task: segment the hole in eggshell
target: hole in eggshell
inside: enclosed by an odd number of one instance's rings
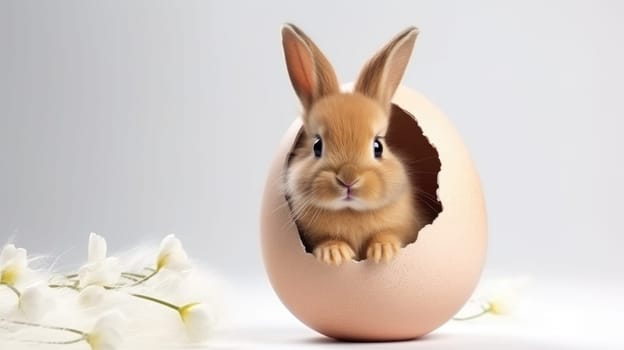
[[[438,175],[441,168],[441,164],[437,150],[429,141],[413,116],[408,112],[394,104],[392,106],[390,123],[385,138],[387,146],[400,158],[407,169],[412,185],[414,202],[417,206],[417,210],[423,217],[422,226],[413,228],[418,232],[425,226],[432,223],[443,210],[442,204],[437,195],[438,183]],[[288,166],[293,154],[292,150],[296,149],[302,141],[303,133],[300,129],[285,165]],[[313,247],[306,243],[302,231],[298,226],[299,235],[306,252],[311,253]],[[406,244],[414,243],[417,239]],[[286,198],[289,203],[290,208],[290,201]]]
[[[442,204],[437,195],[438,185],[438,177],[441,167],[439,156],[437,151],[424,134],[417,121],[411,114],[397,106],[393,104],[390,123],[386,136],[386,142],[393,152],[401,158],[408,170],[414,191],[413,195],[419,209],[425,216],[425,225],[432,223],[442,210]],[[419,226],[418,230],[423,229]]]

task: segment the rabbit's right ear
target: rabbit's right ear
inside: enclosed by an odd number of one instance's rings
[[[393,96],[401,81],[413,50],[416,38],[418,34],[418,29],[414,27],[410,27],[405,30],[396,36],[371,59],[368,62],[364,67],[355,84],[354,90],[372,98],[380,102],[382,106],[389,108]]]
[[[290,24],[285,24],[282,28],[282,42],[287,68],[292,85],[300,100],[305,110],[308,111],[315,102],[322,97],[339,92],[339,84],[333,68],[325,56],[303,31],[294,25]]]

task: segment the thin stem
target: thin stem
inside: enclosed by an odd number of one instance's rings
[[[153,272],[146,276],[142,279],[138,281],[131,285],[129,286],[135,286],[143,283],[147,281],[156,275],[160,270],[154,270]]]
[[[147,276],[142,274],[137,273],[127,272],[122,272],[122,275],[130,276],[140,278],[144,278]]]
[[[22,321],[18,321],[0,318],[0,322],[3,322],[17,325],[33,327],[60,331],[69,332],[82,336],[83,338],[86,337],[87,333],[76,329],[64,327],[53,326],[45,325],[34,323]]]
[[[120,277],[123,279],[129,280],[131,284],[132,283],[139,281],[141,279],[131,276],[122,274]],[[119,286],[126,286],[129,284],[119,284]]]
[[[458,321],[465,321],[475,319],[491,312],[492,309],[490,304],[486,304],[486,306],[481,306],[481,311],[475,314],[463,317],[453,317],[453,320]]]
[[[141,284],[144,283],[155,276],[160,270],[159,271],[158,269],[153,271],[153,272],[139,280],[129,284],[125,284],[108,287],[106,288],[109,289],[118,289],[126,287],[133,287]]]
[[[11,290],[18,298],[18,300],[21,296],[21,292],[18,289],[13,286],[9,284],[4,283],[0,283],[0,286],[5,286]]]
[[[54,345],[68,345],[78,343],[86,340],[86,335],[79,338],[71,340],[65,341],[26,341],[29,343],[41,344]]]
[[[176,305],[163,300],[148,296],[140,294],[129,294],[132,296],[142,299],[154,302],[172,309],[176,311],[177,312],[179,312],[180,308],[180,307]]]
[[[77,286],[73,285],[55,284],[49,284],[48,287],[51,288],[69,288],[74,290],[79,291],[79,289]]]

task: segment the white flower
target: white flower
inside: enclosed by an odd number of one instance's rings
[[[177,271],[183,271],[190,268],[190,264],[188,256],[183,247],[180,240],[171,234],[167,236],[161,241],[159,253],[157,259],[157,271],[165,268]]]
[[[79,301],[82,306],[89,307],[98,305],[103,299],[105,295],[106,291],[102,286],[96,285],[90,285],[80,291],[79,296]]]
[[[81,267],[78,272],[81,287],[92,285],[111,286],[118,282],[121,272],[121,267],[117,258],[110,257],[100,261],[86,264]]]
[[[107,245],[104,238],[92,232],[89,237],[88,256],[88,263],[82,266],[78,271],[80,287],[91,285],[111,286],[118,282],[121,274],[121,266],[118,259],[114,257],[106,257],[107,251]]]
[[[507,315],[512,314],[517,307],[518,303],[518,297],[517,293],[511,292],[505,292],[497,295],[491,298],[487,301],[487,305],[490,313],[496,315]]]
[[[207,339],[212,329],[216,322],[216,318],[213,312],[208,309],[207,305],[199,303],[194,303],[183,306],[179,309],[180,315],[185,326],[190,340],[199,342]]]
[[[496,281],[494,282],[486,298],[486,306],[489,313],[495,315],[507,315],[511,314],[516,310],[521,298],[520,297],[521,291],[528,283],[528,278],[509,278]]]
[[[21,248],[17,248],[12,244],[5,245],[0,253],[0,284],[5,284],[13,286],[23,278],[28,269],[27,253],[25,249]]]
[[[125,320],[119,312],[110,312],[101,317],[95,324],[92,330],[86,334],[85,339],[90,346],[92,350],[115,350],[120,349],[123,341],[121,330],[124,326]]]
[[[42,285],[35,285],[27,288],[20,295],[18,307],[23,314],[28,318],[32,320],[38,320],[54,307],[54,300],[47,296]]]

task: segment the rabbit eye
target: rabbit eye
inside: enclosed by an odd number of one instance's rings
[[[322,139],[317,135],[315,140],[313,144],[313,149],[315,157],[320,158],[322,154],[322,150],[323,146],[322,143]]]
[[[373,143],[373,147],[374,155],[375,158],[381,158],[381,156],[383,152],[383,147],[381,142],[377,139],[375,139]]]

